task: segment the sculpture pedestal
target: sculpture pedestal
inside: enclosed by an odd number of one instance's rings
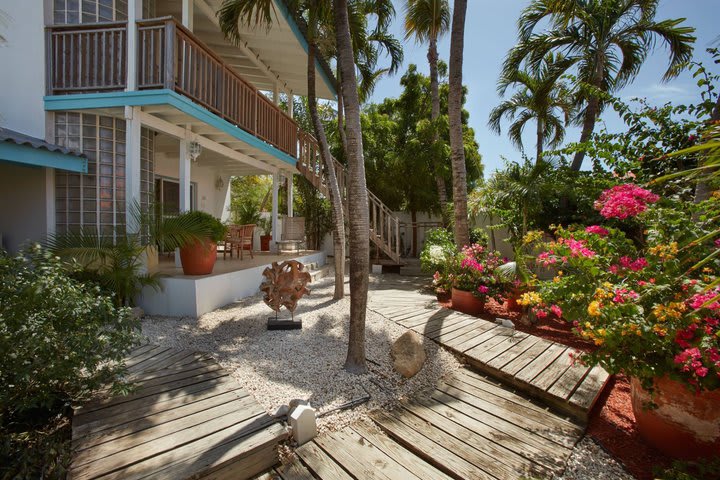
[[[268,317],[267,326],[267,330],[293,330],[302,328],[302,322],[301,318],[297,317],[294,319],[282,319],[274,317]]]

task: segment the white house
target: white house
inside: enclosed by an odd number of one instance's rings
[[[82,227],[109,233],[126,222],[133,201],[144,207],[155,200],[180,211],[200,209],[222,218],[229,198],[229,177],[236,175],[269,174],[274,176],[273,224],[277,224],[277,189],[280,177],[290,178],[318,160],[313,137],[301,131],[293,120],[292,97],[307,94],[307,43],[301,26],[282,0],[274,0],[276,19],[271,28],[242,29],[240,44],[226,42],[215,17],[222,0],[0,0],[0,35],[5,38],[0,50],[0,126],[5,129],[0,137],[0,231],[4,248],[15,252],[27,240],[40,240],[48,233]],[[200,314],[231,298],[227,295],[200,306],[200,290],[193,290],[196,299],[173,313],[163,309],[176,302],[166,299],[149,305],[157,313]],[[336,99],[335,81],[327,64],[321,59],[316,63],[317,95],[324,99]],[[287,100],[288,111],[280,109],[281,94]]]

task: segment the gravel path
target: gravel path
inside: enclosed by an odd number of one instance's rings
[[[556,476],[552,480],[633,480],[636,478],[628,472],[620,462],[619,462],[589,436],[585,436],[575,447],[568,461],[566,469],[562,475]]]
[[[407,381],[394,371],[389,353],[392,343],[407,330],[373,312],[367,311],[366,328],[366,351],[369,373],[364,375],[352,375],[342,369],[346,357],[349,316],[349,296],[340,301],[333,301],[334,279],[327,278],[311,284],[312,293],[299,302],[296,315],[302,318],[303,329],[293,331],[266,331],[266,319],[272,312],[263,302],[260,294],[242,300],[196,319],[190,318],[146,317],[143,321],[143,333],[152,343],[209,352],[246,388],[270,414],[294,398],[308,400],[321,413],[349,401],[370,395],[372,400],[362,406],[332,413],[318,419],[319,430],[340,428],[366,415],[369,410],[390,406],[400,399],[435,385],[439,379],[461,366],[454,357],[429,340],[424,341],[428,359],[421,372]]]

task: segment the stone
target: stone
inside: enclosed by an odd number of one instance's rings
[[[313,439],[317,434],[316,411],[309,405],[298,405],[291,413],[289,416],[289,422],[292,429],[292,436],[299,446],[304,444]]]
[[[132,308],[131,309],[131,313],[134,319],[139,320],[143,318],[145,314],[144,310],[140,307],[134,307]]]
[[[288,405],[283,405],[279,407],[278,407],[274,413],[273,412],[273,417],[278,418],[286,417],[288,415],[289,411],[290,410]]]
[[[289,409],[289,412],[291,412],[297,407],[301,405],[305,405],[309,406],[310,405],[309,401],[301,399],[291,399],[288,405]]]
[[[418,334],[412,331],[407,331],[394,342],[391,349],[391,356],[393,360],[393,368],[405,378],[411,378],[421,370],[423,365],[426,360],[426,354],[424,349],[422,337]]]

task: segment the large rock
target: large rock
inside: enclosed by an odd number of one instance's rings
[[[395,370],[406,378],[410,378],[420,371],[426,359],[426,354],[423,345],[422,337],[413,331],[408,331],[395,341],[391,349],[391,356],[393,360],[393,365]]]

